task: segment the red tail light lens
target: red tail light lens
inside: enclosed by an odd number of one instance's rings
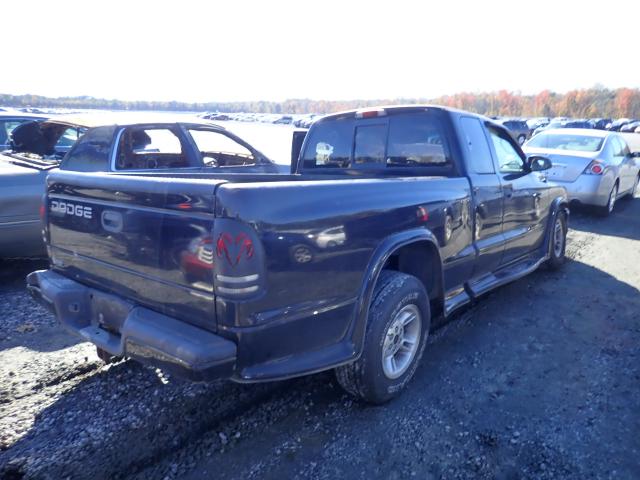
[[[583,173],[585,174],[596,175],[602,175],[604,172],[604,167],[600,161],[598,160],[593,160],[587,167]]]

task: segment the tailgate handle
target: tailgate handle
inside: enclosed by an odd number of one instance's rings
[[[123,225],[123,221],[122,214],[119,212],[110,210],[106,210],[102,212],[101,218],[101,222],[104,229],[111,232],[118,233],[122,231]]]

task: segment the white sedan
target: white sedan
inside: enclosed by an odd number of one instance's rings
[[[548,172],[548,180],[565,187],[571,201],[597,207],[600,213],[607,215],[613,211],[617,199],[625,195],[634,195],[640,182],[640,152],[632,153],[623,137],[615,132],[584,129],[549,129],[535,136],[524,145],[523,149],[527,155],[541,155],[550,159],[553,166]]]

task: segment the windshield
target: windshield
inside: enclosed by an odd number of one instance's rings
[[[543,148],[574,151],[591,152],[596,152],[601,149],[604,139],[599,137],[571,134],[549,134],[541,133],[532,138],[527,144],[527,147]]]

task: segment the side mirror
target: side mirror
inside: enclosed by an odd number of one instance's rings
[[[633,158],[640,158],[640,151],[634,151],[636,152],[631,152],[630,156]]]
[[[528,157],[528,163],[531,171],[543,171],[552,168],[552,163],[549,158],[542,156],[535,155]]]

